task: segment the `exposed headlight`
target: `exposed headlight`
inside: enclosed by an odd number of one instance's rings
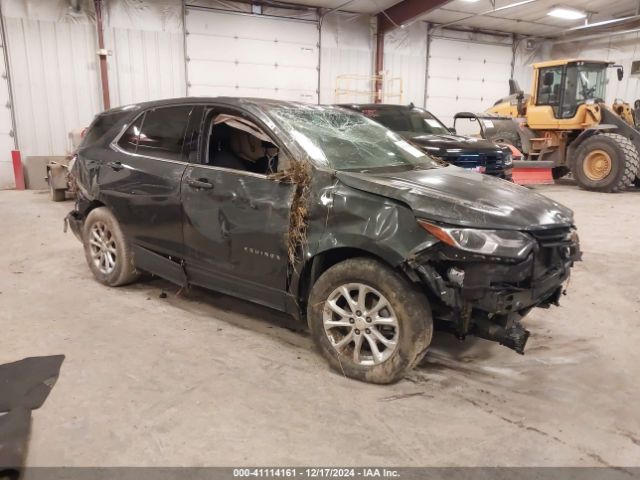
[[[525,234],[517,231],[503,230],[485,230],[455,227],[446,227],[433,224],[423,220],[418,220],[418,223],[430,233],[443,242],[458,249],[481,254],[494,256],[514,258],[525,258],[532,249],[534,244],[531,238]]]
[[[511,153],[507,153],[509,154],[506,154],[503,160],[505,166],[509,166],[513,164],[513,157]]]

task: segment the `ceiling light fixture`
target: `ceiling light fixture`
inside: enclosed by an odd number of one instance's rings
[[[586,12],[571,8],[559,6],[556,6],[549,11],[547,15],[554,17],[569,20],[576,20],[586,18],[587,16]]]
[[[463,2],[470,3],[475,3],[479,1],[480,0],[462,0]]]

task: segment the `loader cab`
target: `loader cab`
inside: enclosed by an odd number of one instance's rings
[[[534,64],[534,78],[533,91],[527,111],[527,120],[530,127],[534,129],[582,129],[584,123],[598,123],[599,119],[589,114],[597,113],[598,109],[588,106],[604,101],[607,80],[605,71],[613,64],[609,62],[595,61],[568,61],[564,60]],[[618,78],[621,78],[622,72],[620,67],[618,71]]]

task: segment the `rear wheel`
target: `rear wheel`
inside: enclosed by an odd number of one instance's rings
[[[640,160],[637,150],[630,140],[619,134],[606,133],[592,136],[583,142],[576,151],[572,170],[576,181],[580,187],[590,190],[605,192],[615,192],[625,189],[631,185],[638,171]]]
[[[117,220],[108,208],[100,207],[91,211],[85,220],[83,234],[83,240],[86,260],[93,274],[98,281],[109,286],[121,286],[132,282],[139,276],[134,266],[132,250]]]
[[[368,382],[386,384],[399,380],[420,361],[430,343],[432,334],[432,320],[430,306],[425,296],[399,274],[377,260],[366,258],[352,258],[336,264],[323,273],[313,286],[308,305],[308,320],[315,343],[334,369],[348,377]]]

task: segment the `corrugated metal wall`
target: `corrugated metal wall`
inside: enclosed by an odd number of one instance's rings
[[[402,97],[394,95],[384,99],[386,103],[408,104],[412,102],[417,106],[424,106],[425,96],[425,86],[427,46],[427,22],[414,22],[406,27],[393,30],[385,35],[384,52],[384,67],[389,78],[402,78]],[[393,87],[389,89],[392,93],[397,93],[397,82],[395,92]]]
[[[369,77],[373,74],[373,56],[375,48],[370,16],[362,15],[335,13],[325,17],[322,27],[321,48],[321,64],[320,103],[349,102],[367,102],[372,101],[372,94],[341,94],[336,96],[336,80],[338,76],[347,75],[355,78],[341,80],[341,88],[349,88],[365,92],[374,90],[373,82],[365,79],[357,81],[356,76]]]
[[[633,105],[634,101],[640,98],[640,77],[630,75],[632,61],[640,59],[640,33],[633,33],[625,35],[608,38],[592,39],[588,41],[566,43],[553,45],[550,54],[551,59],[568,58],[578,58],[604,60],[612,61],[623,66],[625,74],[622,81],[617,80],[615,69],[609,69],[607,73],[608,82],[605,101],[611,105],[617,97]]]
[[[179,32],[153,31],[125,28],[110,28],[105,31],[105,44],[112,53],[108,58],[109,66],[109,80],[112,106],[123,105],[143,101],[184,96],[185,92],[183,34]]]
[[[66,2],[2,0],[15,108],[17,134],[23,158],[33,155],[65,155],[70,149],[68,135],[71,130],[87,126],[96,114],[103,110],[97,51],[96,27],[91,2],[84,2],[85,8],[80,14],[70,14]],[[181,5],[180,0],[165,0],[154,2],[108,2],[108,13],[105,28],[105,45],[109,53],[109,78],[112,107],[130,103],[185,95],[184,62]]]
[[[68,133],[73,129],[87,125],[100,109],[99,81],[95,51],[95,28],[90,23],[68,23],[18,18],[5,17],[6,32],[15,108],[17,134],[23,156],[34,155],[64,155],[68,150]]]
[[[2,74],[0,80],[0,189],[13,188],[15,185],[11,152],[15,147],[14,129],[12,117],[12,105],[10,93],[8,70],[6,60],[6,50],[4,42],[4,35],[0,35],[2,41],[0,52],[0,73]],[[0,21],[0,29],[3,28]],[[0,30],[1,34],[4,33]]]

